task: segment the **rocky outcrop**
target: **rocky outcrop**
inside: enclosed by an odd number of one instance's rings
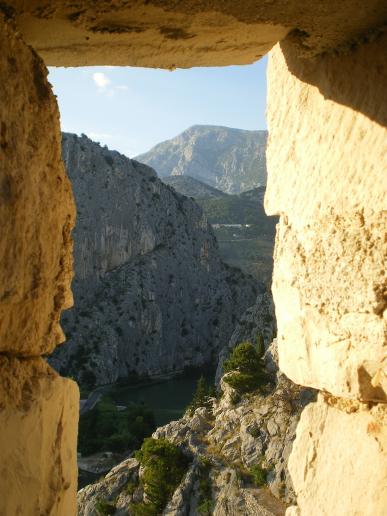
[[[300,415],[304,407],[315,397],[311,390],[296,386],[281,373],[277,373],[275,388],[265,394],[251,393],[239,401],[235,401],[235,391],[222,380],[221,385],[223,394],[219,400],[213,399],[211,408],[200,407],[191,415],[187,414],[182,418],[156,430],[152,437],[159,439],[167,439],[179,447],[190,458],[190,468],[163,513],[176,516],[200,514],[199,507],[203,502],[203,481],[207,486],[207,494],[213,513],[220,516],[237,514],[256,515],[283,515],[287,504],[296,501],[287,465]],[[81,490],[78,496],[80,516],[93,516],[96,500],[102,499],[113,504],[117,510],[114,514],[130,514],[131,504],[144,499],[141,484],[137,479],[129,497],[126,486],[133,483],[133,470],[141,478],[140,464],[133,458],[114,469],[102,480]],[[265,471],[267,486],[255,486],[251,474],[255,465]],[[276,341],[266,351],[265,359],[270,368],[276,362]]]
[[[148,152],[135,158],[141,162],[153,167],[161,177],[188,175],[222,191],[228,193],[240,193],[266,183],[266,159],[265,154],[267,138],[267,131],[250,131],[217,126],[197,125],[190,128],[174,138],[157,145]]]
[[[64,315],[63,324],[68,340],[65,347],[58,350],[50,362],[59,370],[73,376],[86,384],[110,383],[133,374],[153,376],[178,373],[188,366],[198,366],[214,362],[220,350],[229,338],[239,317],[255,299],[259,285],[239,270],[226,266],[220,259],[216,240],[201,209],[194,201],[178,194],[159,180],[152,169],[117,153],[101,147],[84,136],[63,135],[63,155],[74,190],[79,215],[74,234],[75,277],[73,287],[76,308]]]

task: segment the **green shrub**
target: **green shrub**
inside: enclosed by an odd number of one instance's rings
[[[116,507],[112,504],[105,500],[99,499],[98,499],[95,504],[95,508],[98,514],[102,515],[100,516],[105,516],[113,514],[116,512]]]
[[[131,405],[126,410],[118,411],[114,403],[107,397],[103,397],[94,409],[84,414],[80,418],[79,429],[78,448],[81,453],[86,455],[102,451],[106,451],[121,452],[134,449],[140,445],[144,438],[152,434],[156,426],[153,412],[152,412],[142,405]]]
[[[264,363],[262,358],[263,348],[260,355],[251,342],[242,342],[234,348],[229,358],[224,362],[223,366],[224,372],[231,372],[232,374],[225,378],[225,382],[235,389],[237,392],[242,393],[250,392],[262,386],[268,379],[267,375],[264,368]]]
[[[250,468],[250,473],[254,483],[257,487],[262,487],[266,485],[267,483],[267,470],[264,468],[259,464],[255,465]]]
[[[215,397],[216,395],[214,386],[208,386],[205,379],[202,375],[197,382],[196,390],[194,394],[191,402],[187,408],[187,413],[192,415],[197,408],[202,407],[210,407],[210,398]]]
[[[146,503],[142,502],[137,504],[133,504],[131,507],[131,513],[135,516],[158,516],[161,514],[160,513],[155,505],[151,503]]]
[[[181,480],[186,471],[188,465],[187,460],[179,448],[170,442],[164,439],[160,439],[146,438],[143,443],[141,449],[134,454],[144,468],[142,479],[144,491],[150,501],[150,505],[154,507],[157,515],[162,512]],[[145,508],[137,508],[141,511]]]
[[[212,499],[205,499],[199,504],[197,508],[198,510],[198,514],[205,516],[211,516],[213,511],[213,503]]]
[[[198,514],[205,516],[210,516],[213,510],[212,491],[211,481],[210,478],[211,464],[207,457],[203,456],[199,458],[199,498],[197,510],[198,510]]]
[[[128,482],[125,488],[126,493],[130,495],[133,495],[137,487],[137,485],[136,483],[132,481],[128,481]]]

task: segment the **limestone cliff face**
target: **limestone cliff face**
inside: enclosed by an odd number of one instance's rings
[[[239,317],[254,300],[259,287],[254,280],[238,270],[226,266],[220,259],[215,238],[202,211],[195,202],[179,194],[161,182],[151,168],[101,147],[87,138],[73,135],[63,135],[63,155],[73,186],[79,215],[74,234],[75,279],[73,285],[76,308],[64,315],[63,324],[68,340],[65,346],[57,351],[51,362],[56,368],[74,376],[84,383],[109,383],[133,373],[151,376],[176,373],[188,366],[199,366],[214,361],[221,348],[229,338]]]
[[[265,154],[267,138],[267,131],[250,131],[217,126],[196,125],[190,128],[174,138],[157,145],[148,152],[137,157],[136,159],[153,167],[161,177],[187,175],[204,182],[227,193],[239,193],[256,187],[260,184],[266,184],[266,159]]]

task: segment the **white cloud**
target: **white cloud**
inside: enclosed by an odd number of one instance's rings
[[[118,90],[122,90],[126,91],[130,89],[129,88],[127,85],[120,85],[116,86],[117,91]]]
[[[99,89],[104,89],[111,84],[111,80],[105,74],[101,72],[96,72],[94,73],[93,74],[93,79]]]

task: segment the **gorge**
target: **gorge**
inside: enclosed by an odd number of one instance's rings
[[[228,266],[221,260],[216,240],[205,215],[194,201],[177,193],[159,180],[152,169],[115,152],[101,147],[87,138],[63,134],[63,157],[74,191],[78,215],[77,223],[73,232],[75,277],[72,286],[76,306],[62,317],[62,323],[67,336],[66,346],[58,347],[49,362],[63,374],[70,375],[87,387],[114,382],[132,375],[152,377],[181,373],[187,367],[215,365],[218,354],[228,341],[241,315],[255,302],[257,294],[265,291],[265,286],[235,268]]]

